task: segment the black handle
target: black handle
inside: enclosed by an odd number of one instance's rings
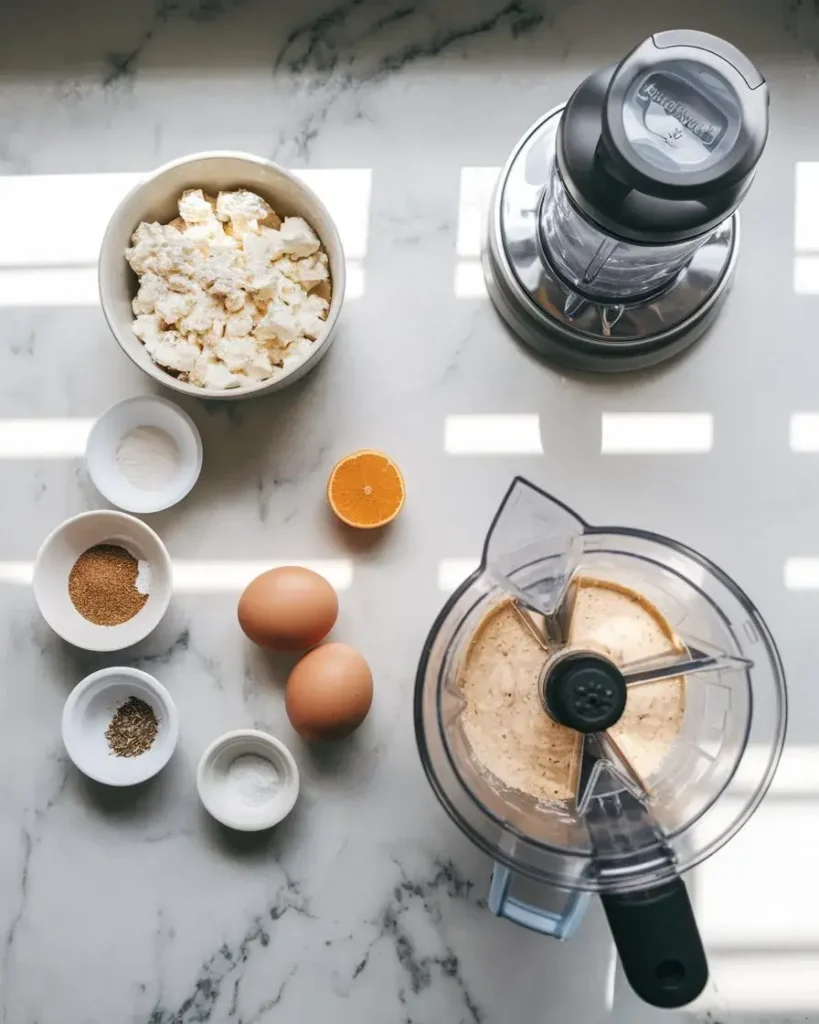
[[[603,895],[602,901],[625,974],[634,991],[646,1002],[657,1007],[670,1009],[687,1005],[702,992],[708,979],[708,968],[704,950],[685,886],[680,878],[661,887],[625,894]]]

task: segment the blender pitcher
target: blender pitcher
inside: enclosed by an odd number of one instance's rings
[[[681,874],[721,847],[748,820],[769,787],[784,744],[787,694],[778,652],[762,618],[738,586],[705,557],[671,539],[638,530],[590,526],[570,509],[522,478],[516,478],[499,508],[485,542],[481,566],[450,598],[429,633],[418,671],[415,695],[416,737],[424,769],[437,796],[456,824],[495,861],[489,897],[490,910],[526,927],[563,939],[571,937],[591,893],[600,895],[626,977],[638,995],[655,1006],[684,1006],[701,992],[708,978],[706,959]],[[558,889],[564,904],[557,912],[513,898],[510,883],[517,874]],[[504,755],[505,729],[517,729]]]

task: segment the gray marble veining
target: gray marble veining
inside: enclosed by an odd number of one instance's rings
[[[814,4],[763,0],[624,0],[306,1],[290,5],[252,0],[34,0],[0,9],[0,473],[4,511],[0,549],[0,1020],[5,1024],[267,1024],[314,1021],[346,1024],[531,1024],[549,1022],[641,1024],[667,1018],[636,1002],[618,972],[599,906],[570,943],[557,944],[494,919],[484,906],[490,865],[445,818],[422,775],[412,733],[412,690],[419,651],[451,574],[474,559],[493,511],[513,473],[525,473],[595,520],[623,522],[677,536],[716,559],[754,596],[780,643],[791,687],[793,723],[783,768],[768,800],[748,829],[689,879],[712,963],[713,982],[702,1004],[675,1018],[714,1024],[819,1021],[819,899],[812,884],[819,806],[819,712],[812,624],[819,612],[818,454],[792,444],[795,414],[819,413],[815,260],[819,147],[819,21]],[[133,792],[112,793],[85,780],[67,762],[60,740],[60,709],[69,690],[87,671],[118,661],[71,650],[50,634],[35,610],[24,574],[45,534],[67,515],[101,505],[70,437],[112,402],[152,386],[117,350],[93,296],[94,252],[105,217],[126,179],[180,154],[210,148],[239,148],[326,175],[320,187],[341,220],[357,280],[335,348],[312,375],[280,396],[241,405],[183,402],[203,432],[206,468],[194,493],[177,508],[149,518],[188,577],[157,633],[120,659],[156,674],[172,691],[183,719],[180,750],[161,777]],[[771,140],[743,215],[738,284],[711,336],[679,362],[651,373],[612,381],[570,376],[541,364],[509,338],[475,283],[477,181],[490,179],[524,129],[594,67],[614,60],[651,31],[681,24],[734,39],[767,73],[773,96]],[[376,701],[367,722],[350,742],[329,750],[311,750],[294,735],[283,711],[282,686],[290,663],[250,649],[234,622],[241,565],[283,559],[327,563],[347,579],[335,636],[361,647],[375,669]],[[273,731],[295,750],[303,789],[293,816],[269,835],[239,837],[217,827],[197,805],[193,773],[204,746],[223,729],[253,725]],[[338,456],[365,445],[387,449],[405,469],[409,503],[392,530],[380,538],[353,539],[333,524],[322,499],[327,473]],[[602,413],[701,413],[712,416],[713,446],[696,454],[602,454]],[[538,450],[457,456],[444,450],[448,416],[537,416]],[[65,444],[28,443],[39,420]]]

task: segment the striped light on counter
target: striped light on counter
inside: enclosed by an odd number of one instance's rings
[[[540,417],[536,414],[488,414],[484,415],[448,415],[445,420],[444,437],[444,449],[448,454],[461,455],[543,454],[540,429]]]
[[[713,446],[713,416],[709,413],[604,413],[601,422],[601,454],[690,454],[709,452]]]
[[[207,593],[241,591],[253,579],[264,571],[284,565],[297,565],[310,569],[323,576],[338,591],[348,591],[353,584],[354,574],[353,562],[348,559],[308,560],[290,559],[285,561],[265,560],[238,560],[204,561],[172,559],[174,592],[197,593]],[[29,561],[0,562],[0,583],[26,585],[32,583],[34,563]]]

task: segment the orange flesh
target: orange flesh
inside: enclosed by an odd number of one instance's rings
[[[361,528],[372,528],[384,525],[394,519],[403,506],[405,495],[403,478],[396,464],[382,453],[374,451],[360,451],[346,457],[335,466],[328,483],[328,500],[335,514],[348,525]]]

